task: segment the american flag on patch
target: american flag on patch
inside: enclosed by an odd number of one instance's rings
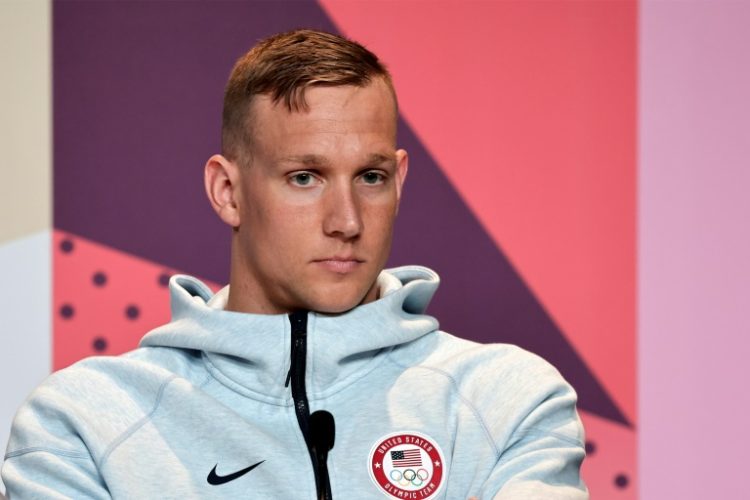
[[[409,449],[397,451],[390,451],[393,467],[413,467],[422,465],[421,452],[419,448],[412,449]]]

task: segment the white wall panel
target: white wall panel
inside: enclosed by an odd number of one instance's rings
[[[51,372],[51,231],[45,231],[0,245],[0,439],[3,457],[9,433],[11,422],[16,410],[31,391]],[[0,484],[0,492],[5,488]]]

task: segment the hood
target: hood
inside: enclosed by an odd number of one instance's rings
[[[228,286],[214,295],[207,286],[195,278],[184,275],[175,275],[170,280],[172,322],[149,332],[141,341],[141,347],[166,347],[201,351],[209,371],[224,384],[243,394],[271,402],[288,401],[291,397],[284,385],[290,362],[291,327],[288,315],[263,315],[224,311],[229,291]],[[381,298],[341,314],[308,313],[307,338],[307,388],[310,399],[327,397],[369,372],[390,349],[418,338],[437,329],[438,320],[423,313],[439,284],[439,277],[433,270],[417,266],[406,266],[383,271],[378,278]]]

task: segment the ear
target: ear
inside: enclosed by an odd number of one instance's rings
[[[396,170],[396,180],[397,200],[400,201],[402,191],[404,182],[408,171],[408,154],[404,149],[400,149],[396,151],[396,159],[397,163]]]
[[[240,225],[240,217],[238,199],[240,195],[238,166],[223,156],[218,154],[212,156],[207,162],[204,169],[204,182],[207,195],[214,210],[225,223],[235,228]]]

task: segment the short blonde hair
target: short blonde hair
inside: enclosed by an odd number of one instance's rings
[[[366,86],[375,78],[382,78],[387,84],[396,102],[391,76],[377,56],[358,43],[337,35],[315,30],[302,29],[275,35],[260,41],[235,64],[225,90],[222,119],[222,154],[232,161],[244,161],[251,145],[252,125],[250,115],[250,105],[254,95],[269,95],[274,102],[283,102],[290,111],[306,111],[305,90],[312,86],[341,86],[345,85]]]

